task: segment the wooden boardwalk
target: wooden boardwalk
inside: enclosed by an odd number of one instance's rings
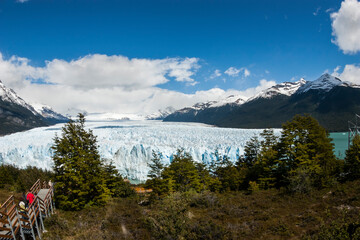
[[[29,205],[27,209],[20,209],[18,203],[16,203],[14,196],[10,196],[0,207],[0,240],[7,240],[11,239],[13,240],[20,239],[24,240],[30,238],[35,240],[37,236],[41,240],[41,233],[45,230],[43,222],[43,219],[54,213],[55,207],[53,199],[54,195],[54,190],[53,186],[39,180],[38,179],[32,187],[31,187],[29,192],[33,193],[35,197],[33,202]]]

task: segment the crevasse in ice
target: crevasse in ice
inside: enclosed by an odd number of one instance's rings
[[[217,149],[220,154],[226,154],[232,161],[236,161],[237,157],[243,153],[246,142],[252,137],[259,134],[262,130],[246,129],[216,128],[208,125],[193,123],[177,123],[154,121],[128,121],[124,122],[87,122],[87,127],[92,129],[97,138],[99,147],[99,152],[102,158],[113,160],[115,165],[122,175],[134,180],[141,181],[145,181],[148,171],[148,163],[152,157],[152,150],[163,153],[163,162],[168,165],[179,147],[190,153],[195,161],[200,162],[209,163],[215,159],[214,153]],[[51,147],[55,134],[61,135],[61,131],[62,123],[54,126],[38,128],[5,136],[0,138],[0,163],[10,164],[14,164],[20,167],[25,167],[29,165],[47,169],[51,169],[53,165]],[[279,130],[275,130],[275,134],[279,134]]]

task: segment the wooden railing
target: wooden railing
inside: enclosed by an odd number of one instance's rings
[[[15,197],[11,196],[0,206],[0,239],[11,239],[15,240],[19,238],[25,240],[25,235],[31,235],[32,239],[36,239],[35,231],[41,240],[41,233],[45,230],[43,222],[43,218],[50,216],[54,213],[55,207],[53,198],[54,196],[54,190],[52,184],[49,185],[46,181],[42,183],[38,179],[30,189],[30,192],[34,194],[35,198],[33,202],[26,208],[19,208],[15,201]]]
[[[33,185],[30,189],[30,193],[31,192],[35,195],[37,195],[41,188],[41,183],[39,178]]]

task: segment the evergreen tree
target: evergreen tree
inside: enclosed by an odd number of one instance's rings
[[[247,142],[244,149],[244,156],[239,158],[239,161],[237,162],[237,166],[240,167],[244,166],[245,163],[245,167],[250,168],[253,166],[258,159],[258,158],[260,151],[260,140],[259,142],[258,137],[255,136],[250,139],[251,140]]]
[[[162,153],[156,153],[153,149],[152,156],[153,156],[150,163],[148,165],[150,169],[147,176],[151,179],[158,178],[161,176],[161,173],[164,168],[164,166],[162,163]]]
[[[276,182],[275,173],[278,166],[278,153],[277,148],[278,140],[274,133],[272,129],[266,129],[260,134],[263,139],[260,143],[261,149],[258,155],[258,160],[256,161],[254,166],[257,170],[258,178],[259,176],[258,183],[260,188],[265,189],[270,188],[275,186]]]
[[[345,168],[346,179],[351,180],[359,179],[360,177],[360,136],[356,135],[352,140],[352,144],[346,152],[345,163],[344,169]]]
[[[52,148],[54,152],[53,157],[54,163],[56,200],[59,208],[66,210],[80,210],[86,206],[97,205],[101,205],[105,203],[110,194],[108,187],[107,189],[103,171],[103,167],[97,147],[97,141],[91,130],[85,130],[85,118],[83,114],[79,114],[76,121],[70,120],[62,129],[62,134],[61,138],[56,135],[54,139],[54,144]]]
[[[337,163],[333,151],[333,145],[325,129],[319,125],[317,121],[309,115],[302,116],[297,114],[291,121],[284,124],[279,146],[279,149],[281,157],[279,164],[279,168],[283,171],[283,174],[288,176],[296,173],[296,169],[300,167],[314,177],[314,184],[319,187],[330,185],[336,172]]]
[[[201,190],[209,190],[215,192],[219,192],[221,189],[221,183],[219,179],[215,175],[210,173],[207,166],[203,163],[195,163],[196,168],[198,172],[199,177],[202,188]]]
[[[193,188],[195,191],[199,191],[204,188],[201,184],[200,178],[195,164],[190,154],[187,153],[182,150],[178,150],[178,152],[173,156],[173,160],[169,166],[165,168],[162,173],[162,177],[169,185],[169,189],[176,191],[187,191]]]
[[[240,186],[244,179],[244,177],[239,173],[241,173],[235,165],[230,161],[229,157],[225,155],[221,156],[217,150],[215,153],[215,161],[211,164],[210,169],[211,174],[214,180],[212,184],[214,185],[216,183],[221,185],[217,185],[218,190],[223,192],[232,190],[233,191],[239,190]],[[214,187],[209,188],[214,190]]]
[[[165,179],[165,181],[162,177],[162,173],[165,167],[161,162],[162,158],[162,153],[156,153],[154,150],[152,153],[152,157],[151,161],[148,165],[150,169],[148,173],[148,179],[145,184],[145,187],[153,190],[153,194],[160,196],[165,195],[171,192],[172,192],[172,183],[170,179]]]
[[[104,165],[104,175],[106,186],[110,191],[112,197],[128,197],[135,194],[134,190],[131,188],[130,183],[124,181],[123,177],[121,176],[119,172],[114,165],[112,161],[111,161]]]

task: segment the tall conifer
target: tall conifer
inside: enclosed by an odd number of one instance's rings
[[[79,114],[76,121],[70,120],[62,129],[62,133],[61,137],[55,136],[52,148],[54,152],[53,158],[54,162],[54,168],[56,185],[55,185],[57,205],[61,208],[67,210],[79,210],[87,206],[104,204],[110,194],[109,190],[106,186],[105,178],[103,176],[103,167],[97,147],[97,141],[91,130],[85,130],[85,118],[83,114]]]

